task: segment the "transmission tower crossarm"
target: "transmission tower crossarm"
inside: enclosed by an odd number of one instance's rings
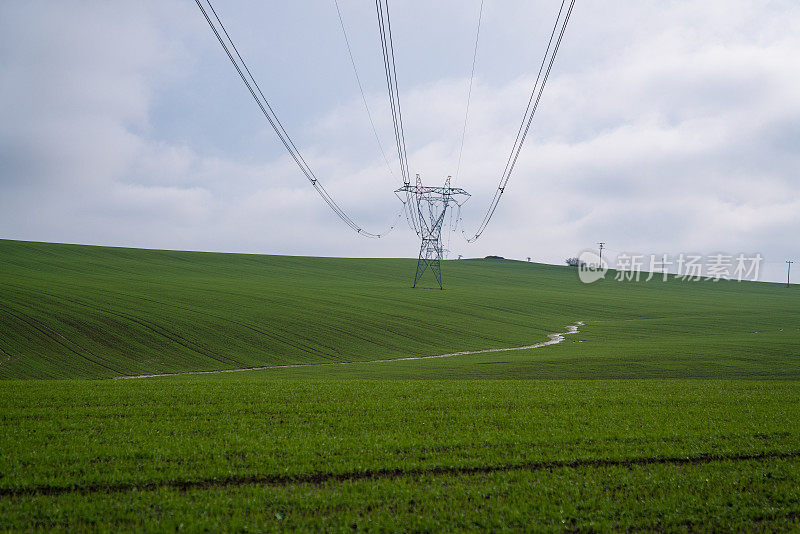
[[[404,185],[396,190],[395,193],[404,192],[409,192],[413,194],[426,194],[447,195],[454,196],[458,195],[470,197],[471,195],[461,188],[440,187]],[[463,204],[465,200],[461,202]]]

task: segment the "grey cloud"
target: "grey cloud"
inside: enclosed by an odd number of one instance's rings
[[[800,149],[800,75],[793,67],[799,48],[800,8],[793,3],[695,2],[580,3],[533,129],[494,221],[477,245],[465,245],[458,232],[451,240],[452,252],[474,257],[494,253],[557,263],[602,239],[613,249],[651,253],[759,251],[776,261],[796,253],[800,183],[796,178]],[[0,18],[12,22],[0,45],[5,77],[0,92],[5,105],[0,111],[0,230],[4,237],[152,247],[316,255],[413,256],[419,244],[403,224],[384,241],[363,240],[342,225],[314,193],[264,123],[196,12],[180,2],[135,4],[3,4]],[[257,31],[261,6],[224,6],[256,69],[306,157],[338,202],[371,231],[390,223],[400,204],[391,192],[398,182],[389,175],[371,133],[339,36],[318,7],[319,39],[294,49],[276,48],[278,36]],[[460,184],[474,194],[462,213],[468,231],[479,221],[495,188],[525,105],[542,44],[532,36],[546,31],[551,4],[521,2],[510,7],[512,15],[489,7],[474,89]],[[427,26],[412,29],[414,3],[399,3],[397,22],[402,39],[401,94],[412,170],[435,184],[454,172],[466,94],[472,21],[465,14],[441,36],[428,35]],[[396,174],[390,119],[365,24],[372,24],[357,4],[345,4],[374,119]],[[319,78],[332,88],[290,88],[313,71],[297,72],[291,57],[331,61]],[[454,2],[425,10],[430,27],[442,24]],[[294,21],[301,6],[283,5],[276,20]],[[436,54],[437,38],[452,41]],[[522,46],[512,55],[506,53],[515,42]],[[532,31],[525,20],[539,21]]]

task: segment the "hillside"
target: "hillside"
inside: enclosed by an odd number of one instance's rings
[[[608,279],[591,285],[581,284],[572,268],[503,260],[448,261],[443,267],[446,291],[409,288],[416,260],[321,258],[164,251],[54,244],[0,240],[0,378],[101,378],[139,374],[224,369],[283,364],[370,360],[533,344],[579,320],[586,323],[578,337],[545,349],[502,353],[503,357],[469,357],[392,366],[331,366],[280,370],[288,375],[351,374],[358,376],[618,378],[623,377],[729,377],[800,378],[800,313],[797,290],[764,283],[654,281],[626,284]],[[479,360],[493,365],[466,365]]]
[[[0,526],[18,531],[334,531],[406,529],[420,531],[797,531],[800,526],[800,381],[800,318],[796,291],[776,284],[676,281],[580,283],[573,268],[500,260],[454,260],[443,266],[447,291],[409,288],[414,260],[335,259],[159,251],[0,241],[0,378],[95,378],[302,363],[299,367],[128,380],[0,380]],[[559,344],[530,349],[370,364],[370,360],[533,344],[577,321],[586,323]]]

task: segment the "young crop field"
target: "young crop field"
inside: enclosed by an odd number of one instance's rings
[[[409,289],[415,261],[288,257],[142,250],[0,241],[0,406],[0,530],[134,531],[393,530],[538,530],[797,531],[800,527],[800,320],[797,289],[762,283],[664,281],[616,282],[611,274],[597,284],[581,284],[574,269],[502,260],[461,260],[443,264],[446,291]],[[535,348],[422,359],[403,358],[534,345],[582,321],[561,343]],[[134,375],[236,370],[251,366],[267,369],[124,379]]]
[[[367,376],[425,377],[516,378],[800,378],[800,312],[798,288],[765,283],[657,281],[633,283],[613,281],[614,272],[595,284],[582,284],[573,268],[492,259],[449,261],[443,267],[447,290],[410,290],[416,260],[317,258],[163,251],[0,241],[0,378],[109,378],[129,375],[227,369],[287,364],[353,362],[536,344],[582,320],[582,333],[544,351],[504,352],[482,357],[486,365],[474,366],[475,357],[428,362],[408,375],[402,366],[359,368]],[[353,373],[353,369],[325,369],[325,374]],[[529,365],[531,357],[542,363]]]
[[[618,381],[376,380],[275,380],[243,376],[219,381],[196,377],[129,381],[9,382],[2,387],[3,427],[0,466],[0,516],[9,528],[171,530],[175,528],[257,530],[282,527],[302,529],[530,529],[645,529],[738,530],[749,525],[788,530],[800,528],[800,383],[777,381],[633,380]]]

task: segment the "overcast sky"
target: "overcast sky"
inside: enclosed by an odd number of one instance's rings
[[[453,254],[475,257],[493,254],[556,264],[603,240],[611,253],[761,253],[768,262],[762,279],[785,280],[785,259],[800,259],[800,10],[798,1],[578,1],[532,130],[494,220],[478,242],[468,245],[458,232],[445,240]],[[377,257],[415,257],[420,243],[405,224],[380,241],[361,238],[335,217],[285,153],[192,1],[3,2],[0,7],[0,238],[138,247],[283,254]],[[216,1],[215,7],[287,130],[331,195],[363,228],[380,233],[393,222],[401,205],[392,192],[399,183],[373,2],[339,0],[367,98],[394,177],[385,163],[372,132],[351,67],[333,0],[262,2]],[[410,170],[434,186],[455,173],[480,0],[393,0],[390,4]],[[485,212],[513,142],[560,1],[486,0],[463,161],[457,183],[473,195],[462,211],[466,230],[473,231]]]

